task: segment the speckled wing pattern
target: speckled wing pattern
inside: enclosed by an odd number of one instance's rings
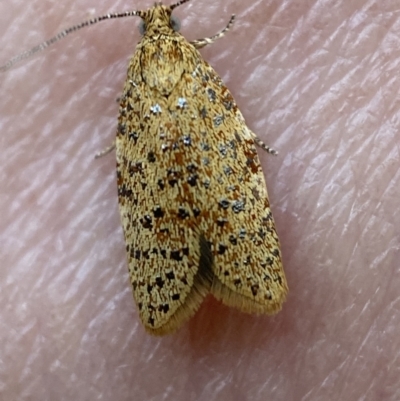
[[[147,331],[160,335],[174,331],[197,310],[205,296],[210,293],[226,304],[250,313],[274,313],[279,311],[287,293],[287,285],[282,266],[279,242],[270,208],[266,186],[254,142],[255,136],[248,128],[232,96],[217,74],[202,58],[198,51],[177,32],[172,36],[158,36],[156,47],[153,39],[143,38],[131,60],[121,102],[116,144],[119,205],[126,242],[131,282],[140,317]]]

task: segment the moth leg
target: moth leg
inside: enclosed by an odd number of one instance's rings
[[[271,148],[264,143],[258,136],[253,133],[254,137],[254,140],[255,144],[270,154],[274,155],[278,155],[278,151],[274,150],[276,149]]]
[[[97,153],[96,152],[95,159],[96,159],[100,158],[108,154],[115,149],[115,141],[113,141],[113,143],[109,146],[101,151]]]
[[[204,47],[209,44],[211,44],[217,40],[217,39],[221,38],[229,31],[233,24],[235,20],[235,15],[232,15],[228,23],[224,29],[216,34],[210,37],[208,37],[201,39],[194,40],[190,42],[196,49],[199,49]]]

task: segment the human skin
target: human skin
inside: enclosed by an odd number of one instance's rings
[[[192,0],[175,11],[182,21],[182,32],[189,40],[211,35],[222,29],[233,12],[238,19],[227,36],[201,51],[205,59],[219,72],[234,96],[250,128],[280,153],[276,158],[259,151],[282,249],[284,265],[290,290],[282,311],[274,317],[245,315],[208,297],[197,314],[175,334],[160,338],[148,336],[141,325],[132,298],[117,203],[114,152],[96,161],[93,156],[114,141],[118,106],[115,100],[121,92],[128,59],[140,37],[137,18],[104,22],[76,33],[0,75],[0,345],[0,400],[170,400],[201,401],[374,400],[395,401],[400,399],[400,150],[400,15],[395,1],[328,0],[324,2],[279,0],[233,1]],[[0,63],[61,30],[96,14],[151,7],[153,1],[78,1],[8,0],[0,4]]]

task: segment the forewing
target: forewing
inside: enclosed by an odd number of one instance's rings
[[[121,101],[119,124],[116,143],[119,204],[127,247],[129,270],[134,295],[141,319],[146,329],[153,334],[165,334],[173,331],[194,314],[211,288],[212,276],[211,266],[212,262],[211,249],[200,229],[199,192],[201,153],[197,147],[199,142],[196,118],[192,120],[193,104],[189,99],[184,75],[168,98],[159,92],[160,87],[170,86],[171,82],[161,74],[163,81],[157,86],[157,75],[154,75],[153,88],[141,77],[140,70],[142,62],[139,52],[133,59],[129,68],[127,81]]]
[[[195,74],[198,83],[203,83],[202,98],[197,109],[201,121],[200,136],[199,148],[201,152],[202,176],[206,178],[207,184],[200,182],[198,199],[202,199],[201,209],[203,213],[200,227],[211,247],[213,258],[213,280],[212,293],[225,304],[237,307],[245,312],[260,313],[274,313],[280,310],[288,289],[282,265],[279,241],[270,207],[266,185],[254,142],[255,136],[248,128],[230,93],[214,70],[206,63],[197,67]]]

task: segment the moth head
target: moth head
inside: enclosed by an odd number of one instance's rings
[[[142,19],[139,26],[139,30],[142,36],[172,35],[174,32],[178,32],[181,26],[180,20],[171,13],[174,9],[182,4],[186,3],[191,0],[182,0],[169,6],[163,6],[161,2],[153,4],[154,6],[145,11],[138,11],[136,15]]]
[[[172,11],[178,6],[190,0],[183,0],[170,6],[165,6],[160,3],[156,3],[153,7],[145,11],[140,11],[137,15],[141,18],[141,22],[139,26],[139,30],[142,36],[147,36],[170,35],[180,30],[180,22],[178,18],[172,15]]]

